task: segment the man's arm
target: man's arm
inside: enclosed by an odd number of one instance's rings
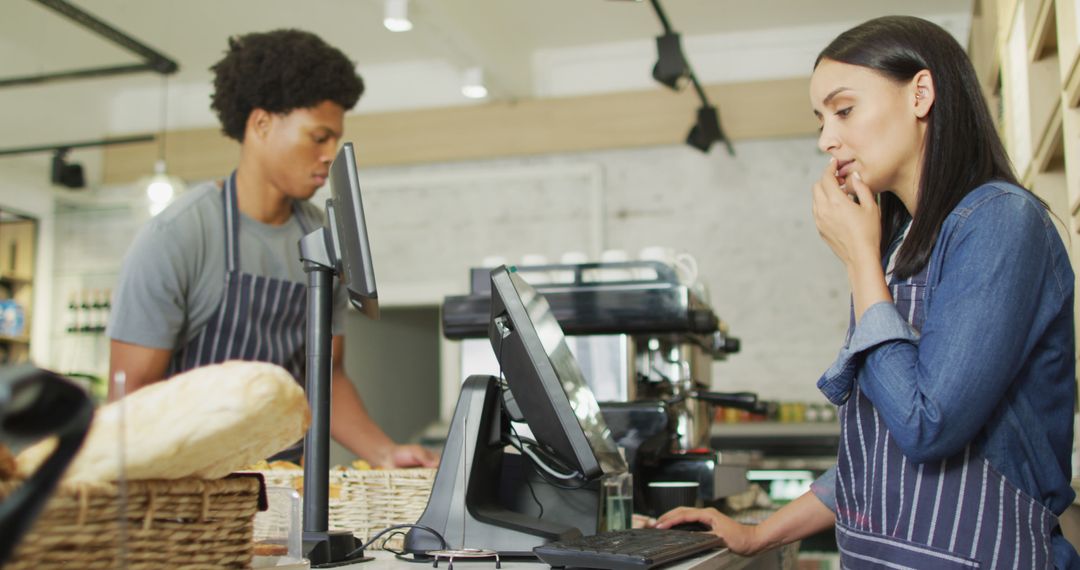
[[[346,374],[344,366],[344,337],[335,334],[332,341],[331,434],[333,438],[357,455],[375,466],[385,467],[433,466],[438,463],[438,458],[430,451],[417,445],[398,445],[389,438],[371,418],[353,384]]]
[[[117,388],[114,384],[116,373],[122,371],[125,375],[125,393],[129,394],[138,389],[160,380],[164,378],[172,354],[172,350],[152,348],[115,340],[110,341],[110,363],[108,401],[115,401],[118,397]]]

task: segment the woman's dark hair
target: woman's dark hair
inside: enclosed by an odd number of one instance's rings
[[[211,67],[215,75],[211,107],[218,115],[224,134],[243,143],[246,123],[251,112],[258,108],[277,114],[285,114],[296,109],[314,107],[325,101],[334,101],[347,111],[354,106],[365,88],[362,80],[356,72],[354,63],[339,50],[329,45],[313,33],[292,29],[285,29],[261,33],[253,33],[230,38],[228,51],[223,59]]]
[[[1018,185],[1007,155],[999,138],[971,62],[958,42],[946,31],[934,23],[916,17],[890,16],[870,20],[843,33],[831,42],[818,56],[814,68],[824,59],[870,68],[897,82],[907,83],[921,70],[930,70],[935,90],[935,99],[927,118],[927,132],[922,160],[922,174],[918,184],[917,215],[897,256],[894,273],[899,277],[908,277],[920,271],[928,262],[943,222],[964,196],[985,182],[996,179]],[[892,192],[885,192],[879,198],[882,215],[881,253],[884,257],[890,244],[910,217],[901,201]]]

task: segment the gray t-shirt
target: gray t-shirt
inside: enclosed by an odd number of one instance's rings
[[[114,293],[108,335],[115,340],[153,348],[176,350],[198,335],[216,311],[223,297],[226,268],[224,212],[221,190],[216,183],[205,183],[179,196],[175,202],[142,227],[126,255]],[[282,226],[267,225],[241,214],[239,226],[240,272],[304,283],[308,282],[299,257],[298,241],[305,233],[295,214]],[[344,334],[344,314],[348,304],[347,293],[335,277],[333,335]],[[324,218],[323,211],[309,202],[296,202],[309,231],[314,231]]]

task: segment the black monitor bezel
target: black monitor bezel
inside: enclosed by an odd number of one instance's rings
[[[491,320],[489,324],[489,338],[512,396],[542,452],[577,471],[584,480],[592,480],[604,474],[604,467],[581,425],[524,303],[505,265],[491,271]],[[509,328],[500,318],[505,316],[510,322]]]
[[[353,306],[369,317],[375,319],[379,317],[378,296],[367,228],[354,151],[352,143],[345,142],[331,165],[329,176],[331,198],[327,203],[328,220],[336,254],[336,270]]]

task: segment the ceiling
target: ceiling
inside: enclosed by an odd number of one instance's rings
[[[169,79],[171,85],[197,86],[188,105],[201,112],[182,124],[205,122],[210,66],[221,57],[229,35],[291,26],[316,32],[354,60],[373,92],[391,81],[374,84],[365,70],[407,66],[416,62],[441,62],[457,70],[476,64],[485,68],[495,98],[508,99],[538,96],[535,67],[537,52],[609,45],[650,45],[662,29],[648,2],[624,0],[411,0],[412,32],[391,33],[382,26],[383,0],[70,0],[75,5],[179,62],[180,71]],[[0,148],[95,138],[121,131],[156,130],[156,120],[118,126],[108,115],[127,112],[157,116],[135,104],[125,107],[121,95],[132,90],[160,90],[161,78],[149,72],[96,79],[74,80],[0,89]],[[941,14],[971,14],[971,0],[756,0],[662,0],[672,27],[688,38],[860,21],[890,12],[930,17]],[[5,78],[136,62],[135,56],[31,0],[3,0],[4,17],[0,18],[0,78]],[[426,87],[423,81],[412,80],[389,86],[395,97],[406,98]]]

